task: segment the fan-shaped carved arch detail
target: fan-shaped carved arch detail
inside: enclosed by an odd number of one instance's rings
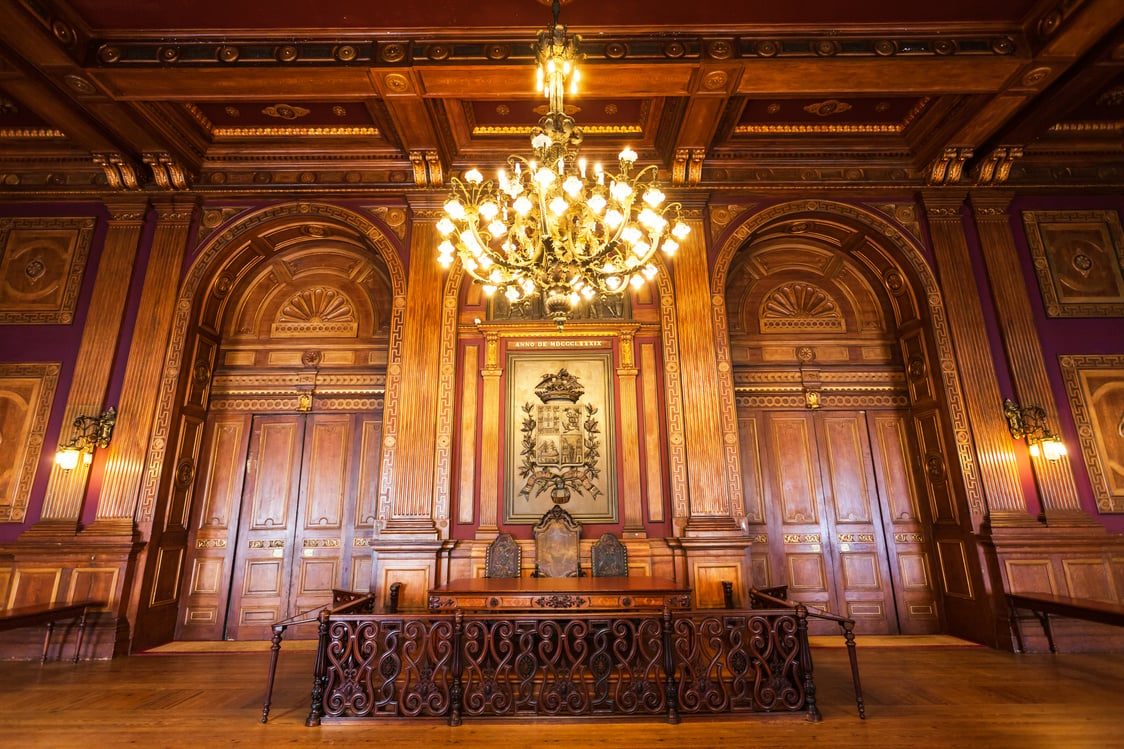
[[[762,332],[777,331],[825,331],[842,332],[846,329],[837,302],[823,289],[812,284],[801,282],[792,282],[778,287],[766,296],[761,304],[760,321]]]
[[[277,319],[271,327],[271,335],[275,337],[293,337],[313,335],[331,337],[356,337],[358,325],[351,300],[336,288],[314,287],[298,291],[280,309]]]

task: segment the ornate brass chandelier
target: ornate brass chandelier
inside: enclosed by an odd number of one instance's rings
[[[452,181],[452,190],[437,228],[445,238],[439,246],[439,261],[448,268],[457,254],[465,270],[490,295],[500,291],[512,302],[540,293],[546,314],[561,328],[577,304],[600,295],[619,295],[631,287],[639,288],[659,272],[652,259],[658,249],[672,257],[690,228],[680,220],[680,203],[663,204],[665,196],[659,189],[655,164],[634,171],[637,154],[627,147],[619,154],[617,174],[608,174],[596,163],[591,170],[577,152],[584,133],[564,111],[563,98],[567,82],[576,94],[580,39],[558,24],[559,0],[553,0],[553,25],[540,33],[537,47],[539,86],[550,102],[548,111],[532,131],[533,158],[509,155],[508,170],[500,170],[496,181],[488,180],[474,167]]]

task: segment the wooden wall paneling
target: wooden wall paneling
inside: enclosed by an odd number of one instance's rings
[[[498,531],[497,521],[501,497],[500,473],[501,469],[500,444],[501,426],[498,419],[484,419],[480,436],[481,443],[480,460],[480,514],[476,534],[477,539],[495,537]],[[485,348],[484,367],[481,371],[482,381],[482,414],[500,414],[501,401],[500,380],[503,372],[499,359],[499,341],[497,331],[488,331],[485,335]]]
[[[1009,590],[1015,593],[1044,593],[1057,595],[1063,593],[1058,586],[1055,570],[1049,559],[1019,559],[1007,558],[1004,563]]]
[[[383,432],[381,415],[373,416],[366,414],[361,414],[359,446],[355,459],[358,464],[357,495],[355,507],[354,526],[358,538],[373,533],[377,519],[380,475],[379,462]]]
[[[759,428],[760,416],[756,413],[742,412],[739,416],[739,439],[741,450],[741,462],[743,481],[743,495],[746,505],[745,512],[748,522],[752,525],[762,525],[766,517],[764,486],[760,464],[762,452],[759,442]]]
[[[11,608],[30,605],[52,603],[58,600],[63,570],[60,566],[44,567],[27,566],[18,568],[14,571],[6,607]]]
[[[995,367],[992,357],[961,216],[964,194],[929,190],[922,194],[927,208],[938,270],[947,305],[952,342],[961,371],[972,373],[972,386],[964,391],[967,413],[988,505],[988,514],[992,527],[1033,525],[1036,521],[1028,513],[1015,463],[1011,454],[1011,439],[1007,430]]]
[[[660,416],[658,374],[656,370],[656,344],[644,342],[640,347],[641,410],[644,424],[643,435],[643,454],[645,471],[643,481],[646,494],[648,519],[654,523],[662,523],[665,517],[664,504],[665,500],[663,467],[664,463],[661,447],[662,436],[665,432]]]
[[[736,605],[747,605],[747,586],[744,581],[741,565],[696,561],[692,565],[692,585],[695,608],[723,608],[725,599],[722,582],[728,581],[733,583]]]
[[[736,532],[724,475],[726,471],[722,424],[719,418],[719,387],[712,306],[710,302],[705,233],[701,220],[688,221],[692,231],[679,250],[675,273],[677,318],[681,331],[691,331],[679,339],[684,402],[691,404],[690,418],[685,423],[690,511],[686,531],[689,536],[694,526],[702,531]]]
[[[178,196],[153,199],[157,221],[136,319],[144,323],[137,326],[130,347],[118,410],[118,420],[110,447],[95,520],[85,532],[110,535],[131,535],[159,389],[163,361],[175,308],[176,295],[191,222],[199,198]]]
[[[87,316],[62,423],[69,426],[80,415],[100,415],[107,405],[104,401],[121,331],[121,323],[146,212],[147,198],[132,197],[105,201],[110,216],[89,307],[92,313]],[[76,469],[67,472],[53,465],[47,487],[40,521],[31,529],[36,532],[74,534],[84,501],[89,470],[81,461]],[[60,442],[69,439],[73,427],[66,426],[60,436]]]
[[[432,220],[416,220],[412,224],[409,281],[406,300],[405,323],[403,327],[401,370],[409,375],[402,378],[398,394],[399,406],[395,456],[392,468],[391,486],[382,488],[390,491],[391,505],[381,535],[422,536],[436,540],[438,533],[433,516],[436,439],[437,390],[441,340],[442,306],[433,301],[442,298],[442,270],[433,258],[433,249],[440,241]]]
[[[460,392],[461,416],[458,441],[459,447],[456,522],[469,525],[475,520],[476,480],[477,425],[480,420],[478,411],[480,374],[478,345],[466,344],[462,355],[461,368],[462,375]]]
[[[1023,273],[1012,233],[1008,208],[1012,193],[1000,191],[976,191],[971,194],[971,202],[979,234],[1005,350],[1017,398],[1022,406],[1041,406],[1055,431],[1060,430],[1059,416],[1030,302],[1027,281]],[[1095,525],[1094,520],[1082,511],[1070,461],[1067,455],[1058,460],[1048,460],[1041,455],[1030,459],[1038,484],[1042,510],[1050,525]],[[1026,449],[1025,442],[1011,441],[1009,449]]]
[[[633,537],[644,536],[641,471],[640,444],[637,383],[639,372],[635,362],[634,331],[622,330],[618,338],[618,366],[615,371],[619,396],[619,420],[621,443],[627,447],[621,451],[622,460],[619,465],[618,478],[618,505],[623,508],[623,535]]]
[[[1112,572],[1104,557],[1063,557],[1059,559],[1068,595],[1079,598],[1111,602],[1117,602],[1116,593],[1112,585]]]

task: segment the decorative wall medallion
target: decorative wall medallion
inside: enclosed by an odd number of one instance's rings
[[[426,47],[426,55],[430,60],[439,61],[447,59],[451,53],[451,49],[449,46],[442,44],[434,44]]]
[[[733,46],[728,40],[714,40],[707,45],[707,52],[710,57],[714,59],[721,60],[729,59],[733,54]]]
[[[78,75],[71,74],[64,76],[63,80],[69,89],[79,94],[86,95],[92,95],[98,93],[94,85],[84,78]]]
[[[190,486],[194,478],[195,472],[194,464],[188,459],[182,459],[177,466],[175,474],[175,484],[178,489],[185,490]]]
[[[343,62],[349,62],[355,60],[357,56],[357,51],[355,47],[351,45],[341,45],[336,47],[333,53],[335,58]]]
[[[293,62],[299,57],[299,51],[297,47],[293,45],[283,45],[277,48],[275,55],[278,60],[282,62]]]
[[[275,118],[287,120],[295,120],[310,114],[310,110],[303,107],[281,103],[266,107],[261,110],[264,115]]]
[[[409,84],[408,80],[404,75],[397,73],[391,73],[384,78],[385,86],[391,91],[398,93],[402,93],[409,90]]]
[[[623,59],[627,54],[627,48],[624,44],[617,42],[611,42],[605,45],[604,54],[610,59]]]
[[[239,51],[237,47],[229,46],[221,46],[217,52],[217,56],[220,61],[229,63],[234,62],[239,58]]]
[[[380,45],[379,56],[384,62],[394,63],[402,61],[406,55],[406,48],[404,44],[394,42]]]

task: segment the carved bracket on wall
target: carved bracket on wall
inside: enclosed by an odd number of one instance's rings
[[[151,169],[156,186],[163,190],[186,190],[190,187],[188,176],[184,169],[165,152],[154,152],[143,154],[143,161]]]
[[[134,190],[140,187],[136,166],[117,153],[93,154],[93,162],[102,168],[109,186],[116,190]]]
[[[409,155],[414,175],[415,184],[419,187],[439,187],[443,185],[443,168],[438,153],[432,150],[411,151]]]
[[[701,171],[706,152],[701,148],[677,148],[675,154],[672,169],[672,184],[678,186],[697,186],[701,180]]]
[[[1007,181],[1014,161],[1023,155],[1023,148],[1019,146],[1001,146],[996,148],[982,161],[978,165],[974,171],[977,183],[981,185],[992,185],[1001,184]]]
[[[932,163],[928,181],[930,185],[951,185],[959,182],[962,176],[965,162],[973,155],[974,151],[972,147],[947,147],[941,156]]]

